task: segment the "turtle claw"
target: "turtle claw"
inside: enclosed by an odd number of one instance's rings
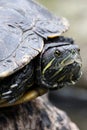
[[[21,104],[32,100],[38,97],[39,96],[40,96],[46,93],[48,91],[46,89],[38,88],[31,90],[24,94],[20,99],[15,102],[11,103],[7,103],[5,102],[0,105],[0,107],[9,107],[9,106]]]

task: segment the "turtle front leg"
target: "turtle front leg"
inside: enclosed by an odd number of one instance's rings
[[[38,88],[35,89],[35,88],[31,90],[26,93],[18,100],[12,104],[13,103],[9,104],[11,103],[4,103],[1,105],[0,106],[1,107],[6,107],[14,105],[16,105],[30,101],[38,97],[39,96],[40,96],[46,93],[47,91],[48,90],[44,89],[38,87]]]

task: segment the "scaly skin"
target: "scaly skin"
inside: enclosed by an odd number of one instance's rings
[[[39,96],[40,96],[46,93],[48,91],[46,89],[39,88],[31,90],[24,95],[18,100],[12,104],[13,103],[9,104],[11,103],[6,103],[6,102],[0,105],[0,107],[8,107],[14,105],[16,105],[27,102],[36,98]]]

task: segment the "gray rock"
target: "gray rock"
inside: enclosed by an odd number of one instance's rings
[[[72,122],[66,114],[66,113],[59,109],[58,109],[50,104],[48,100],[47,102],[43,96],[43,99],[40,97],[32,101],[31,101],[27,103],[16,106],[4,108],[0,108],[0,130],[79,130],[76,125]]]

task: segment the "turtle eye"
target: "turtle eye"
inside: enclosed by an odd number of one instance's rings
[[[54,53],[56,57],[57,55],[57,57],[61,55],[61,52],[58,50],[57,49]]]

